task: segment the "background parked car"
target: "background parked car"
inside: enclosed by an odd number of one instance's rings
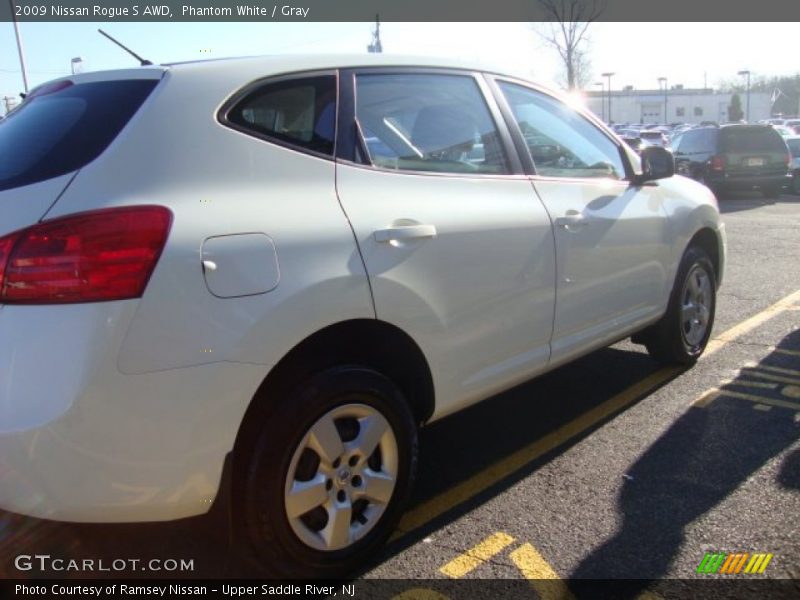
[[[705,127],[689,130],[683,133],[674,149],[677,172],[702,182],[718,195],[723,190],[760,188],[765,197],[777,197],[784,186],[789,183],[788,172],[790,158],[789,151],[782,137],[773,127],[764,125],[731,125],[719,127]]]
[[[793,136],[795,137],[786,138],[786,142],[792,157],[790,168],[792,180],[791,189],[794,194],[800,195],[800,136]]]
[[[800,119],[790,119],[785,122],[783,126],[792,130],[795,135],[800,135]]]
[[[656,129],[651,129],[647,130],[643,130],[639,132],[639,137],[651,145],[655,145],[665,147],[669,145],[669,140],[667,136],[663,131]]]

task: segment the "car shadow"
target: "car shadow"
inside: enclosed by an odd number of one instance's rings
[[[718,201],[719,209],[721,214],[725,214],[757,209],[762,207],[779,203],[796,201],[797,197],[791,196],[785,191],[777,198],[764,198],[760,191],[755,190],[751,191],[728,191],[718,192],[716,196]]]
[[[265,576],[253,559],[247,542],[229,526],[230,517],[225,500],[219,500],[206,515],[164,523],[78,524],[49,521],[0,512],[0,578],[58,578],[117,577],[150,578],[251,578]],[[430,425],[421,431],[419,471],[410,510],[443,493],[496,462],[537,441],[657,371],[659,367],[646,353],[634,350],[629,344],[600,350],[577,361]],[[431,531],[455,519],[502,492],[601,426],[605,419],[568,440],[561,446],[531,462],[488,489],[465,501],[455,504],[442,514],[387,545],[363,571],[368,571],[421,539]],[[193,570],[163,571],[142,570],[146,565],[107,571],[64,571],[40,570],[35,562],[29,570],[19,570],[14,564],[17,556],[47,554],[54,557],[103,560],[107,569],[114,559],[193,559]]]
[[[629,474],[619,494],[617,505],[622,524],[617,534],[596,547],[568,576],[573,580],[571,587],[578,596],[591,593],[591,584],[578,581],[600,578],[639,579],[638,585],[627,585],[625,597],[635,598],[648,586],[648,582],[664,577],[685,540],[685,528],[724,501],[756,471],[799,439],[800,431],[793,417],[798,408],[761,405],[759,410],[754,410],[755,397],[784,403],[795,395],[792,385],[775,384],[773,391],[765,391],[764,386],[777,377],[775,369],[791,363],[781,349],[800,350],[800,330],[796,330],[783,339],[776,350],[761,361],[756,367],[743,369],[738,377],[722,386],[709,404],[695,403],[627,470]],[[793,451],[783,461],[777,483],[786,487],[798,487],[798,451]]]

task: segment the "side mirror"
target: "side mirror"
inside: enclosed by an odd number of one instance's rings
[[[675,174],[675,163],[673,154],[668,150],[659,146],[648,146],[641,151],[642,174],[638,179],[639,183],[670,177]]]

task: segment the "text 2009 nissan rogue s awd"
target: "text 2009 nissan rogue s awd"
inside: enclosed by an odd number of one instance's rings
[[[634,336],[659,360],[691,364],[702,353],[710,335],[725,256],[725,237],[714,197],[703,185],[673,174],[672,156],[663,148],[648,148],[640,159],[593,117],[534,84],[460,64],[380,55],[254,58],[158,66],[77,75],[39,86],[0,126],[0,508],[64,521],[165,521],[206,512],[219,493],[225,460],[231,461],[233,513],[242,520],[259,558],[281,575],[341,573],[364,560],[391,533],[415,475],[417,428],[624,337]]]

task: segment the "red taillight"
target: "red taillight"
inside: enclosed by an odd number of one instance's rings
[[[141,296],[165,244],[171,223],[171,211],[158,205],[103,209],[55,219],[0,238],[0,303],[50,304],[118,300]]]
[[[713,156],[710,161],[710,168],[713,170],[720,171],[725,169],[725,159],[721,156]]]
[[[789,153],[787,153],[785,157],[785,164],[787,168],[791,165],[792,161],[792,155]]]

